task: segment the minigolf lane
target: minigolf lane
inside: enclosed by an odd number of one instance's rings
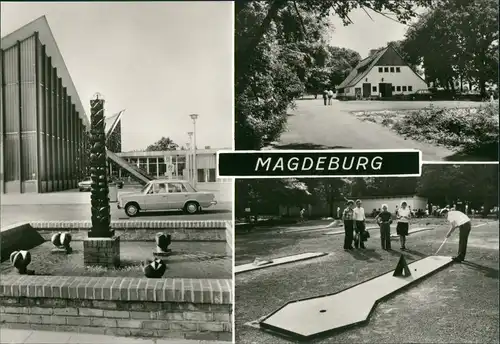
[[[431,256],[415,261],[408,265],[412,276],[398,277],[393,276],[394,270],[366,281],[334,294],[326,295],[290,302],[260,321],[261,328],[269,330],[301,340],[309,339],[316,336],[323,335],[329,332],[367,321],[377,302],[421,279],[452,263],[451,257],[439,256]]]
[[[308,259],[315,258],[327,255],[329,253],[321,252],[313,252],[309,253],[305,253],[296,255],[277,258],[269,260],[263,262],[258,264],[254,263],[245,264],[237,266],[235,266],[234,271],[235,274],[274,266],[295,262]]]

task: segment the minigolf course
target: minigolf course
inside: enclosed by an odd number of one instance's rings
[[[336,293],[299,300],[289,302],[263,319],[259,323],[261,329],[269,330],[276,333],[299,340],[307,340],[358,324],[367,322],[377,303],[398,291],[451,264],[453,258],[442,256],[430,256],[407,264],[403,254],[399,259],[396,269]]]
[[[274,266],[295,262],[308,259],[315,258],[327,255],[329,253],[319,252],[311,252],[309,253],[305,253],[296,255],[277,258],[270,260],[264,261],[258,260],[252,263],[235,266],[234,271],[235,274],[269,267]]]

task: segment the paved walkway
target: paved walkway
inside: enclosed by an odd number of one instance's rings
[[[453,159],[454,152],[443,147],[404,138],[396,133],[378,124],[359,120],[349,112],[354,111],[375,111],[387,109],[391,110],[400,109],[415,109],[429,106],[430,102],[403,102],[353,101],[347,102],[335,101],[332,106],[324,106],[321,100],[306,100],[297,102],[297,108],[289,112],[287,127],[287,132],[283,133],[276,146],[280,149],[401,149],[418,149],[422,151],[424,161],[440,161]],[[433,102],[434,106],[441,107],[467,107],[478,106],[482,103],[456,102]]]
[[[63,332],[39,331],[0,328],[0,343],[5,344],[19,344],[23,343],[40,344],[94,344],[98,343],[105,344],[227,344],[230,342],[203,341],[195,340],[171,339],[146,339],[127,337],[122,337],[79,333]]]

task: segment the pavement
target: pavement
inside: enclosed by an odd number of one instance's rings
[[[67,191],[65,192],[60,192],[40,194],[3,194],[0,200],[1,204],[1,226],[4,227],[18,222],[41,221],[66,220],[89,220],[91,215],[90,200],[90,192]],[[118,209],[115,203],[111,203],[111,214],[112,220],[136,220],[140,219],[155,220],[232,220],[232,202],[222,202],[214,206],[206,209],[201,213],[192,215],[188,215],[181,211],[155,212],[145,212],[134,218],[129,218],[125,213],[123,209]],[[126,192],[130,190],[121,191],[119,192]]]
[[[288,130],[281,135],[280,139],[277,143],[273,144],[273,148],[282,149],[385,149],[418,149],[422,151],[424,161],[440,161],[453,160],[458,153],[439,146],[404,138],[387,128],[372,122],[359,120],[351,112],[365,111],[400,110],[421,109],[429,106],[431,102],[427,101],[339,101],[335,100],[331,106],[324,106],[322,99],[312,100],[297,100],[297,108],[289,111],[287,123]],[[455,107],[478,107],[483,103],[477,102],[453,101],[438,101],[432,102],[433,106],[446,108]]]
[[[40,344],[94,344],[98,343],[105,344],[188,344],[227,344],[228,342],[207,341],[175,339],[145,339],[129,337],[121,337],[105,335],[86,334],[82,333],[61,332],[25,330],[0,328],[0,343],[5,344],[19,344],[23,343]]]
[[[400,251],[398,240],[392,240],[393,251],[382,251],[378,231],[372,231],[366,250],[343,251],[343,235],[326,237],[317,232],[301,232],[263,236],[259,233],[237,236],[235,244],[236,251],[235,264],[239,265],[252,262],[255,257],[266,259],[309,252],[329,252],[327,256],[235,275],[235,296],[236,342],[244,344],[287,343],[292,341],[247,325],[252,322],[271,313],[289,301],[338,292],[351,286],[392,270],[396,267],[399,258],[403,253],[408,263],[434,254],[442,242],[449,227],[444,218],[433,222],[435,229],[410,235],[407,240],[407,251]],[[499,287],[499,242],[498,221],[490,219],[473,219],[466,260],[463,264],[453,264],[377,305],[368,323],[315,340],[315,344],[330,343],[499,343]],[[458,233],[454,233],[438,254],[444,256],[455,256],[458,246]],[[429,219],[417,220],[412,224],[415,228],[425,226]],[[352,307],[356,307],[355,299]]]

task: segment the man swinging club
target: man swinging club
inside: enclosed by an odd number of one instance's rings
[[[452,208],[453,209],[448,209],[447,219],[450,223],[451,227],[449,231],[446,236],[448,239],[454,231],[459,227],[459,243],[458,252],[457,256],[453,258],[453,261],[458,262],[464,261],[466,253],[468,239],[471,229],[471,221],[469,217],[463,213]]]

